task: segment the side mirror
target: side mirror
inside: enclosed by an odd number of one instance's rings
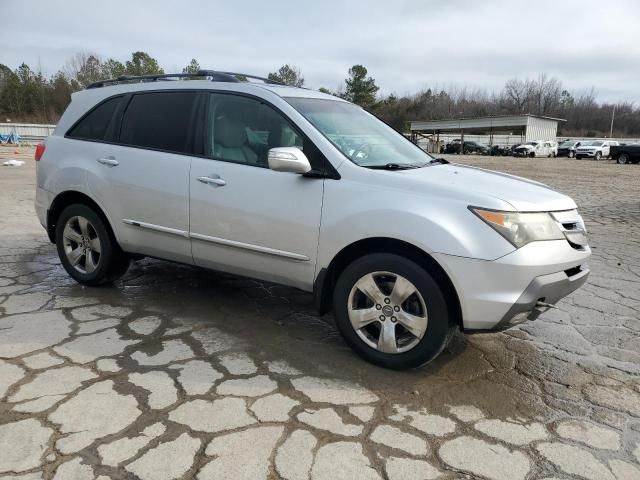
[[[275,171],[302,174],[309,172],[311,169],[310,163],[305,154],[298,147],[276,147],[278,148],[273,148],[268,151],[268,164],[270,169]]]

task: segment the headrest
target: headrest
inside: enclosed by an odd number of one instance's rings
[[[221,116],[216,118],[214,128],[214,142],[221,145],[226,148],[235,148],[243,146],[247,143],[247,136],[245,127],[241,122],[234,118],[230,118],[227,116]]]

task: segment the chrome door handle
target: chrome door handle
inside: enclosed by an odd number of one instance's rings
[[[201,183],[218,186],[224,186],[226,185],[226,181],[222,179],[217,176],[200,176],[202,177],[197,177],[197,180],[201,182]]]
[[[110,167],[114,167],[119,165],[119,162],[112,156],[108,156],[106,157],[98,158],[97,161],[99,163]]]

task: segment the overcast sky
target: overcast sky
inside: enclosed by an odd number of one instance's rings
[[[508,78],[534,76],[543,71],[560,79],[566,89],[578,92],[594,87],[600,100],[640,101],[640,0],[552,0],[482,0],[414,0],[360,1],[338,0],[307,1],[271,0],[116,0],[102,1],[80,0],[25,0],[1,2],[4,17],[0,26],[0,61],[15,69],[23,61],[52,75],[77,51],[91,52],[125,61],[134,50],[145,50],[158,59],[166,72],[179,71],[194,57],[202,67],[265,75],[286,62],[300,66],[308,87],[337,89],[351,65],[365,65],[384,93],[407,94],[428,87],[464,86],[498,91]]]

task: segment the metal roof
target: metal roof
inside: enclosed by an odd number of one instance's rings
[[[557,118],[527,114],[520,114],[516,115],[507,115],[470,118],[445,119],[441,120],[415,121],[410,122],[412,131],[453,131],[488,130],[497,131],[513,129],[523,129],[534,121],[538,120],[554,122],[563,122],[567,120]]]

